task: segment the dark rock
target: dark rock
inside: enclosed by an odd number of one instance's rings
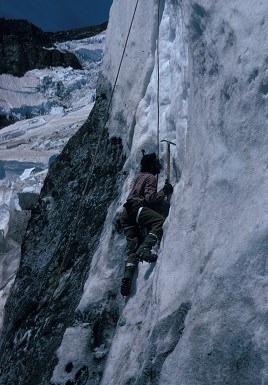
[[[73,325],[76,319],[75,311],[81,298],[90,267],[92,258],[98,245],[109,205],[118,195],[119,178],[125,159],[122,152],[121,138],[109,138],[108,132],[104,129],[107,118],[108,103],[111,92],[106,85],[105,89],[108,100],[98,98],[88,120],[70,140],[62,152],[51,165],[41,193],[39,202],[32,212],[21,248],[22,256],[19,270],[5,307],[5,316],[0,349],[0,384],[25,385],[35,385],[48,384],[57,362],[56,352],[62,340],[65,330]],[[91,349],[103,343],[108,351],[119,316],[118,305],[114,296],[108,296],[100,305],[88,310],[87,316],[94,333],[94,338],[90,343]],[[92,373],[100,373],[104,368],[106,356],[95,361],[91,369]],[[79,383],[84,384],[89,375],[88,370],[79,373]],[[25,344],[24,335],[29,336]],[[65,273],[68,268],[68,277]]]
[[[31,210],[35,208],[38,202],[39,194],[32,192],[21,192],[23,193],[18,193],[19,200],[19,204],[22,210]]]
[[[8,230],[7,237],[12,239],[18,243],[21,243],[27,227],[28,221],[30,217],[30,212],[28,211],[11,210],[9,213],[10,217],[9,222],[9,228]]]
[[[17,121],[16,117],[15,117],[11,115],[0,114],[0,129],[1,129],[16,122]]]
[[[82,68],[78,60],[74,54],[67,52],[62,52],[53,48],[53,42],[90,36],[100,32],[105,29],[106,25],[105,23],[99,26],[79,29],[63,32],[52,33],[44,32],[39,28],[25,20],[8,20],[0,17],[0,74],[7,73],[17,76],[23,76],[28,71],[35,68],[42,69],[51,66],[61,66],[66,67],[70,66],[77,70]]]

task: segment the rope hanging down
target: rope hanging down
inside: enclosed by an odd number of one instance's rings
[[[103,127],[100,133],[95,152],[93,156],[91,165],[81,197],[80,203],[78,209],[68,241],[66,247],[64,255],[56,281],[49,301],[47,305],[47,314],[48,312],[49,306],[56,291],[66,258],[68,252],[70,248],[72,237],[77,227],[79,217],[81,213],[82,207],[91,176],[92,176],[95,164],[96,158],[98,154],[100,148],[101,142],[105,129],[105,127],[109,119],[109,111],[111,106],[112,100],[119,76],[121,68],[127,45],[132,27],[134,21],[139,0],[137,0],[136,3],[131,21],[126,40],[124,46],[123,51],[112,90],[109,102],[108,104],[106,118],[104,122]],[[33,348],[29,358],[28,358],[27,362],[31,362],[35,351],[37,340],[38,335],[43,331],[46,319],[44,316],[44,320],[37,332],[35,338]],[[19,382],[19,384],[26,385],[29,374],[28,364],[25,369],[24,375]]]
[[[157,45],[156,49],[157,59],[157,152],[158,158],[159,160],[160,152],[160,62],[159,47],[160,27],[160,0],[158,0],[158,4],[157,19],[158,26]]]

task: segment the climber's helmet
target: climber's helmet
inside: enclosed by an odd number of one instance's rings
[[[152,153],[143,155],[141,161],[141,172],[149,172],[153,174],[154,175],[159,174],[162,168],[161,164],[155,153]]]

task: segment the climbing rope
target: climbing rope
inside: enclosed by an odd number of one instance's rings
[[[157,44],[156,50],[157,58],[157,152],[158,158],[159,160],[160,152],[160,62],[159,47],[160,27],[160,0],[158,0],[157,21],[158,25]]]
[[[158,0],[157,19],[158,26],[157,39],[156,47],[157,65],[157,152],[158,160],[160,157],[160,62],[159,47],[160,27],[160,1],[162,0]],[[158,173],[156,177],[156,183],[158,187],[158,182],[159,176]]]
[[[48,315],[49,306],[57,289],[60,278],[64,265],[67,255],[69,251],[72,239],[78,224],[78,221],[80,217],[84,200],[90,180],[92,176],[95,164],[96,159],[100,148],[102,138],[105,131],[105,127],[109,119],[109,112],[121,69],[127,45],[132,28],[138,6],[139,0],[137,0],[132,17],[126,40],[124,46],[121,58],[112,90],[109,102],[108,104],[106,117],[101,131],[98,140],[95,152],[92,158],[91,166],[86,180],[85,186],[82,193],[80,202],[77,213],[74,220],[73,225],[66,247],[64,255],[55,284],[53,288],[52,294],[47,305],[47,313]],[[36,334],[32,351],[27,361],[27,362],[31,362],[35,351],[37,340],[38,335],[43,331],[46,321],[46,317],[44,317],[44,320]],[[18,384],[27,385],[27,379],[29,375],[29,366],[27,365],[25,369],[24,376],[20,380]]]

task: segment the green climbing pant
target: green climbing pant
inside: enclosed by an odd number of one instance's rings
[[[162,228],[165,218],[161,215],[155,211],[147,207],[141,207],[137,212],[129,214],[125,208],[121,215],[121,222],[126,237],[127,243],[127,254],[126,267],[131,266],[136,266],[137,262],[136,255],[135,255],[138,249],[143,243],[142,235],[140,229],[140,228],[146,228],[150,233],[154,235],[156,240],[155,242],[156,244],[157,238],[160,242],[163,232]]]

